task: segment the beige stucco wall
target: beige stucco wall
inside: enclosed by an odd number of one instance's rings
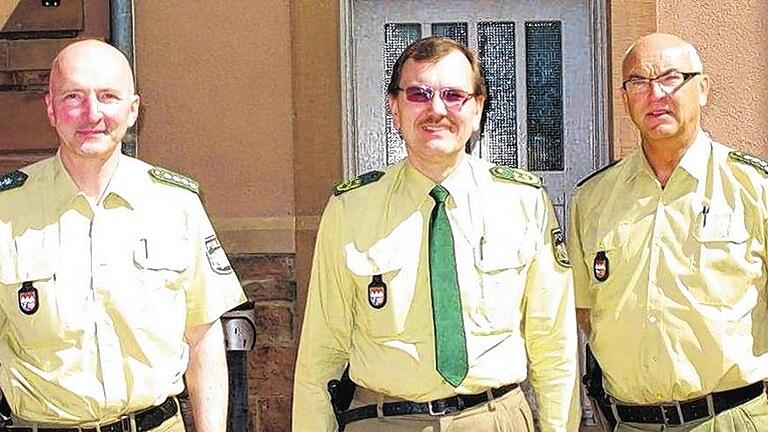
[[[690,41],[698,48],[704,64],[704,69],[711,77],[711,91],[703,122],[704,127],[716,140],[768,157],[768,67],[768,0],[658,0],[658,30],[677,34]]]
[[[614,157],[620,158],[636,148],[638,141],[637,132],[624,111],[620,90],[621,82],[620,69],[621,59],[628,46],[641,35],[654,31],[674,33],[692,42],[698,48],[712,83],[709,103],[704,112],[703,127],[717,140],[768,158],[768,85],[764,84],[768,76],[768,0],[612,0],[611,5],[611,38],[612,82],[614,109],[613,121]]]
[[[137,69],[140,78],[138,85],[144,106],[139,137],[139,156],[144,159],[193,176],[201,182],[207,207],[228,252],[293,252],[295,248],[294,166],[290,13],[290,0],[263,0],[233,4],[225,1],[194,2],[175,0],[158,2],[136,1],[135,5]]]

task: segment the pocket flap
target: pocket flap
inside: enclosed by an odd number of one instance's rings
[[[133,258],[137,266],[143,269],[154,270],[168,270],[178,272],[182,272],[190,266],[191,257],[190,256],[191,251],[188,239],[179,237],[162,237],[154,236],[154,237],[138,239],[133,249]]]
[[[353,244],[348,244],[345,249],[346,261],[347,268],[354,274],[360,276],[369,276],[382,274],[402,268],[402,256],[396,250],[386,254],[380,250],[370,250],[365,252],[357,250]]]
[[[476,267],[481,271],[487,273],[515,268],[520,268],[531,262],[540,245],[540,240],[536,235],[537,231],[535,227],[529,226],[523,230],[522,235],[518,232],[489,233],[487,237],[483,237],[474,252]]]
[[[719,242],[742,243],[746,241],[750,236],[741,218],[733,217],[733,213],[710,213],[706,215],[706,219],[700,214],[695,228],[693,234],[694,238],[700,242],[704,243],[711,242]]]

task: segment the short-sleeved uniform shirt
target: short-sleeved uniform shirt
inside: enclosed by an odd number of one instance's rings
[[[86,425],[105,422],[158,403],[184,390],[182,378],[188,363],[189,349],[184,340],[184,329],[214,322],[226,311],[245,301],[244,294],[215,235],[196,192],[159,180],[148,173],[152,167],[132,158],[121,156],[116,171],[99,203],[93,204],[80,192],[57,156],[20,170],[28,177],[22,186],[0,192],[0,385],[15,415],[25,420],[42,423]]]
[[[687,400],[715,392],[744,386],[768,378],[768,329],[766,224],[768,220],[768,175],[762,169],[734,158],[731,149],[713,141],[702,131],[685,153],[663,190],[641,150],[587,181],[577,190],[573,203],[569,242],[574,273],[577,307],[591,309],[591,347],[605,374],[607,392],[620,401],[643,404]]]
[[[328,431],[336,429],[326,389],[327,381],[339,376],[348,361],[352,379],[361,386],[380,393],[412,401],[427,401],[462,394],[472,394],[524,380],[529,372],[539,402],[542,431],[569,430],[566,425],[578,418],[578,408],[572,405],[576,379],[576,335],[570,267],[556,261],[553,240],[560,232],[553,210],[542,188],[494,177],[488,163],[467,155],[454,172],[440,184],[451,193],[445,206],[452,228],[469,366],[468,375],[456,389],[444,381],[436,371],[433,316],[429,281],[428,224],[435,203],[428,193],[436,184],[416,170],[407,159],[393,166],[378,181],[331,198],[321,219],[296,370],[293,423],[295,431]],[[381,292],[367,288],[379,275],[386,286],[382,305]]]

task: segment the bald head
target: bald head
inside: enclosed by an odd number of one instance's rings
[[[121,86],[126,92],[135,93],[135,88],[131,68],[127,59],[124,54],[114,47],[104,42],[96,40],[84,40],[70,44],[60,51],[52,62],[49,83],[49,91],[60,83],[62,75],[77,73],[88,73],[97,71],[102,75],[111,77],[116,85]]]
[[[48,92],[45,98],[47,114],[50,125],[55,128],[60,140],[61,159],[69,169],[79,163],[102,163],[108,160],[115,160],[119,151],[120,143],[129,127],[135,124],[138,115],[139,97],[135,93],[132,71],[126,58],[120,51],[102,41],[86,40],[73,43],[61,50],[52,63]]]
[[[637,65],[652,63],[659,65],[667,65],[686,72],[703,72],[703,66],[699,55],[695,48],[690,43],[675,35],[664,33],[651,33],[640,38],[627,50],[622,63],[622,73],[625,80]]]

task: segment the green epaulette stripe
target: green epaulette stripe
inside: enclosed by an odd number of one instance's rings
[[[149,174],[156,179],[162,182],[180,187],[199,194],[199,183],[196,181],[185,176],[160,167],[154,167],[149,170]]]
[[[619,160],[614,161],[599,169],[593,172],[581,180],[577,183],[577,187],[579,187],[586,183],[588,181],[604,171],[617,164],[622,159],[617,159]]]
[[[13,172],[0,176],[0,192],[9,190],[17,188],[21,186],[27,181],[28,175],[25,173],[17,170]]]
[[[346,180],[336,185],[333,192],[336,197],[346,192],[366,185],[377,181],[386,174],[381,171],[370,171],[355,178]]]
[[[542,188],[542,182],[540,178],[532,173],[518,168],[514,168],[502,165],[496,165],[489,170],[492,176],[499,179],[516,182],[522,184],[528,185],[537,188]]]
[[[759,170],[765,174],[768,174],[768,162],[767,162],[752,155],[748,154],[738,151],[731,151],[729,154],[729,158],[739,162],[747,164]]]

